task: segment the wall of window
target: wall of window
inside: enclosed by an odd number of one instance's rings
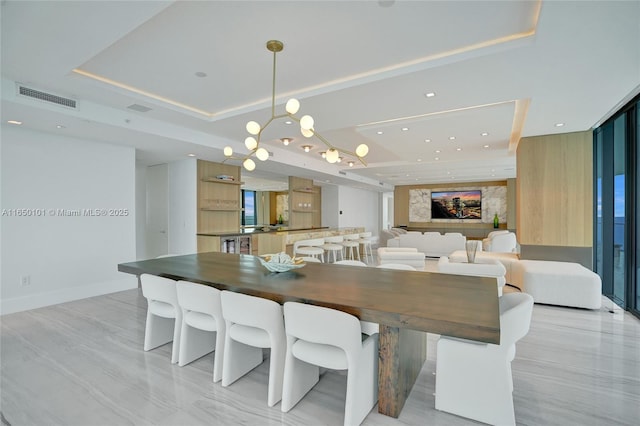
[[[640,241],[640,174],[637,169],[640,162],[640,95],[630,102],[594,131],[594,194],[595,198],[594,209],[594,266],[597,273],[601,276],[603,284],[603,293],[620,306],[640,317],[640,256],[636,249]]]
[[[251,226],[257,224],[256,199],[256,191],[242,190],[242,226]]]

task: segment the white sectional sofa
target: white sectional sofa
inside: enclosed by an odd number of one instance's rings
[[[465,250],[466,237],[459,233],[445,233],[444,235],[438,232],[425,232],[424,234],[419,232],[409,232],[400,235],[387,241],[387,247],[393,247],[416,248],[418,252],[422,252],[426,257],[435,257],[448,256],[453,252],[457,250]]]

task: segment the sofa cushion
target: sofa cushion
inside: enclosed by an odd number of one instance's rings
[[[428,257],[436,257],[447,256],[457,250],[465,250],[466,237],[459,233],[451,233],[447,235],[443,235],[438,232],[426,232],[422,234],[415,232],[400,235],[395,239],[387,241],[387,247],[412,247],[423,253]]]
[[[425,257],[424,253],[418,252],[416,248],[404,248],[380,247],[378,250],[378,264],[381,265],[392,263],[399,263],[409,265],[413,267],[417,270],[424,270],[425,266]]]

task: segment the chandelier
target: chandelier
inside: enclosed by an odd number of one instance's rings
[[[282,51],[284,46],[282,42],[277,40],[271,40],[266,43],[267,49],[273,53],[273,69],[272,92],[271,117],[262,127],[255,121],[249,121],[246,125],[246,130],[250,135],[245,140],[245,146],[250,152],[243,157],[234,157],[232,148],[229,146],[224,147],[224,154],[226,158],[223,162],[232,159],[242,160],[243,167],[249,171],[255,170],[255,163],[251,157],[255,155],[256,158],[261,161],[266,161],[269,156],[269,152],[264,148],[260,146],[261,136],[264,129],[270,125],[274,120],[282,118],[288,118],[299,123],[301,134],[306,138],[316,137],[326,145],[327,149],[323,157],[330,163],[335,163],[342,159],[340,153],[356,158],[366,167],[366,163],[363,158],[367,155],[369,149],[366,144],[360,144],[353,152],[334,146],[318,133],[314,128],[314,119],[309,115],[305,115],[299,118],[295,115],[298,111],[300,107],[300,102],[296,99],[292,98],[287,101],[285,107],[285,113],[276,115],[275,110],[276,56],[278,52]],[[286,138],[287,142],[282,139],[286,146],[292,139]],[[349,161],[351,167],[353,162]]]

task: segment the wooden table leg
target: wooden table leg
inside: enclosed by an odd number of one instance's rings
[[[426,359],[426,332],[387,326],[381,324],[379,334],[379,381],[378,412],[396,418],[400,415],[405,402]]]

